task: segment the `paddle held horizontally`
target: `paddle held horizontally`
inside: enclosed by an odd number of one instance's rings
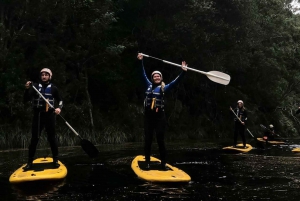
[[[195,69],[189,67],[185,67],[189,70],[206,75],[209,79],[217,83],[225,85],[228,85],[230,81],[231,77],[227,74],[217,71],[212,71],[206,72]],[[182,67],[182,65],[174,63],[164,60],[154,57],[141,53],[140,54],[146,57],[152,58],[158,60],[159,60],[165,63],[179,67]]]

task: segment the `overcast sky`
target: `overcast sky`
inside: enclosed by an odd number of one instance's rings
[[[293,8],[292,10],[294,14],[300,14],[300,5],[299,0],[293,0],[291,4]]]

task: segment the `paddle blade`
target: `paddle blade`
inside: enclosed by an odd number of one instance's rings
[[[231,77],[227,74],[217,71],[211,71],[207,73],[204,74],[209,78],[209,79],[217,83],[225,85],[228,85],[230,81]]]
[[[82,149],[86,152],[89,157],[94,158],[98,156],[99,152],[97,148],[89,141],[85,139],[82,139],[81,142]]]

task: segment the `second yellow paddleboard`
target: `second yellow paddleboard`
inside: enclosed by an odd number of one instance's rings
[[[170,165],[171,164],[166,164],[167,167],[165,171],[155,167],[160,167],[160,160],[154,157],[150,157],[150,169],[148,170],[144,168],[143,167],[145,163],[145,157],[141,155],[134,157],[131,166],[133,170],[139,178],[149,181],[154,182],[189,182],[191,179],[189,175],[183,171],[177,168]]]
[[[232,146],[224,147],[223,150],[228,151],[238,152],[243,153],[250,152],[248,151],[252,150],[252,146],[250,144],[246,144],[246,148],[243,148],[243,144],[237,144],[237,146],[235,147]]]

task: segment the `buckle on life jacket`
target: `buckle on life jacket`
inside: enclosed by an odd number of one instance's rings
[[[152,98],[151,109],[152,111],[155,106],[156,108],[156,98]]]
[[[47,102],[45,103],[46,107],[45,109],[46,111],[47,112],[48,112],[49,106]],[[50,100],[48,99],[47,99],[48,101]]]
[[[155,111],[156,112],[158,112],[158,107],[156,107],[156,98],[152,98],[151,109],[152,111],[155,107],[156,108]]]

